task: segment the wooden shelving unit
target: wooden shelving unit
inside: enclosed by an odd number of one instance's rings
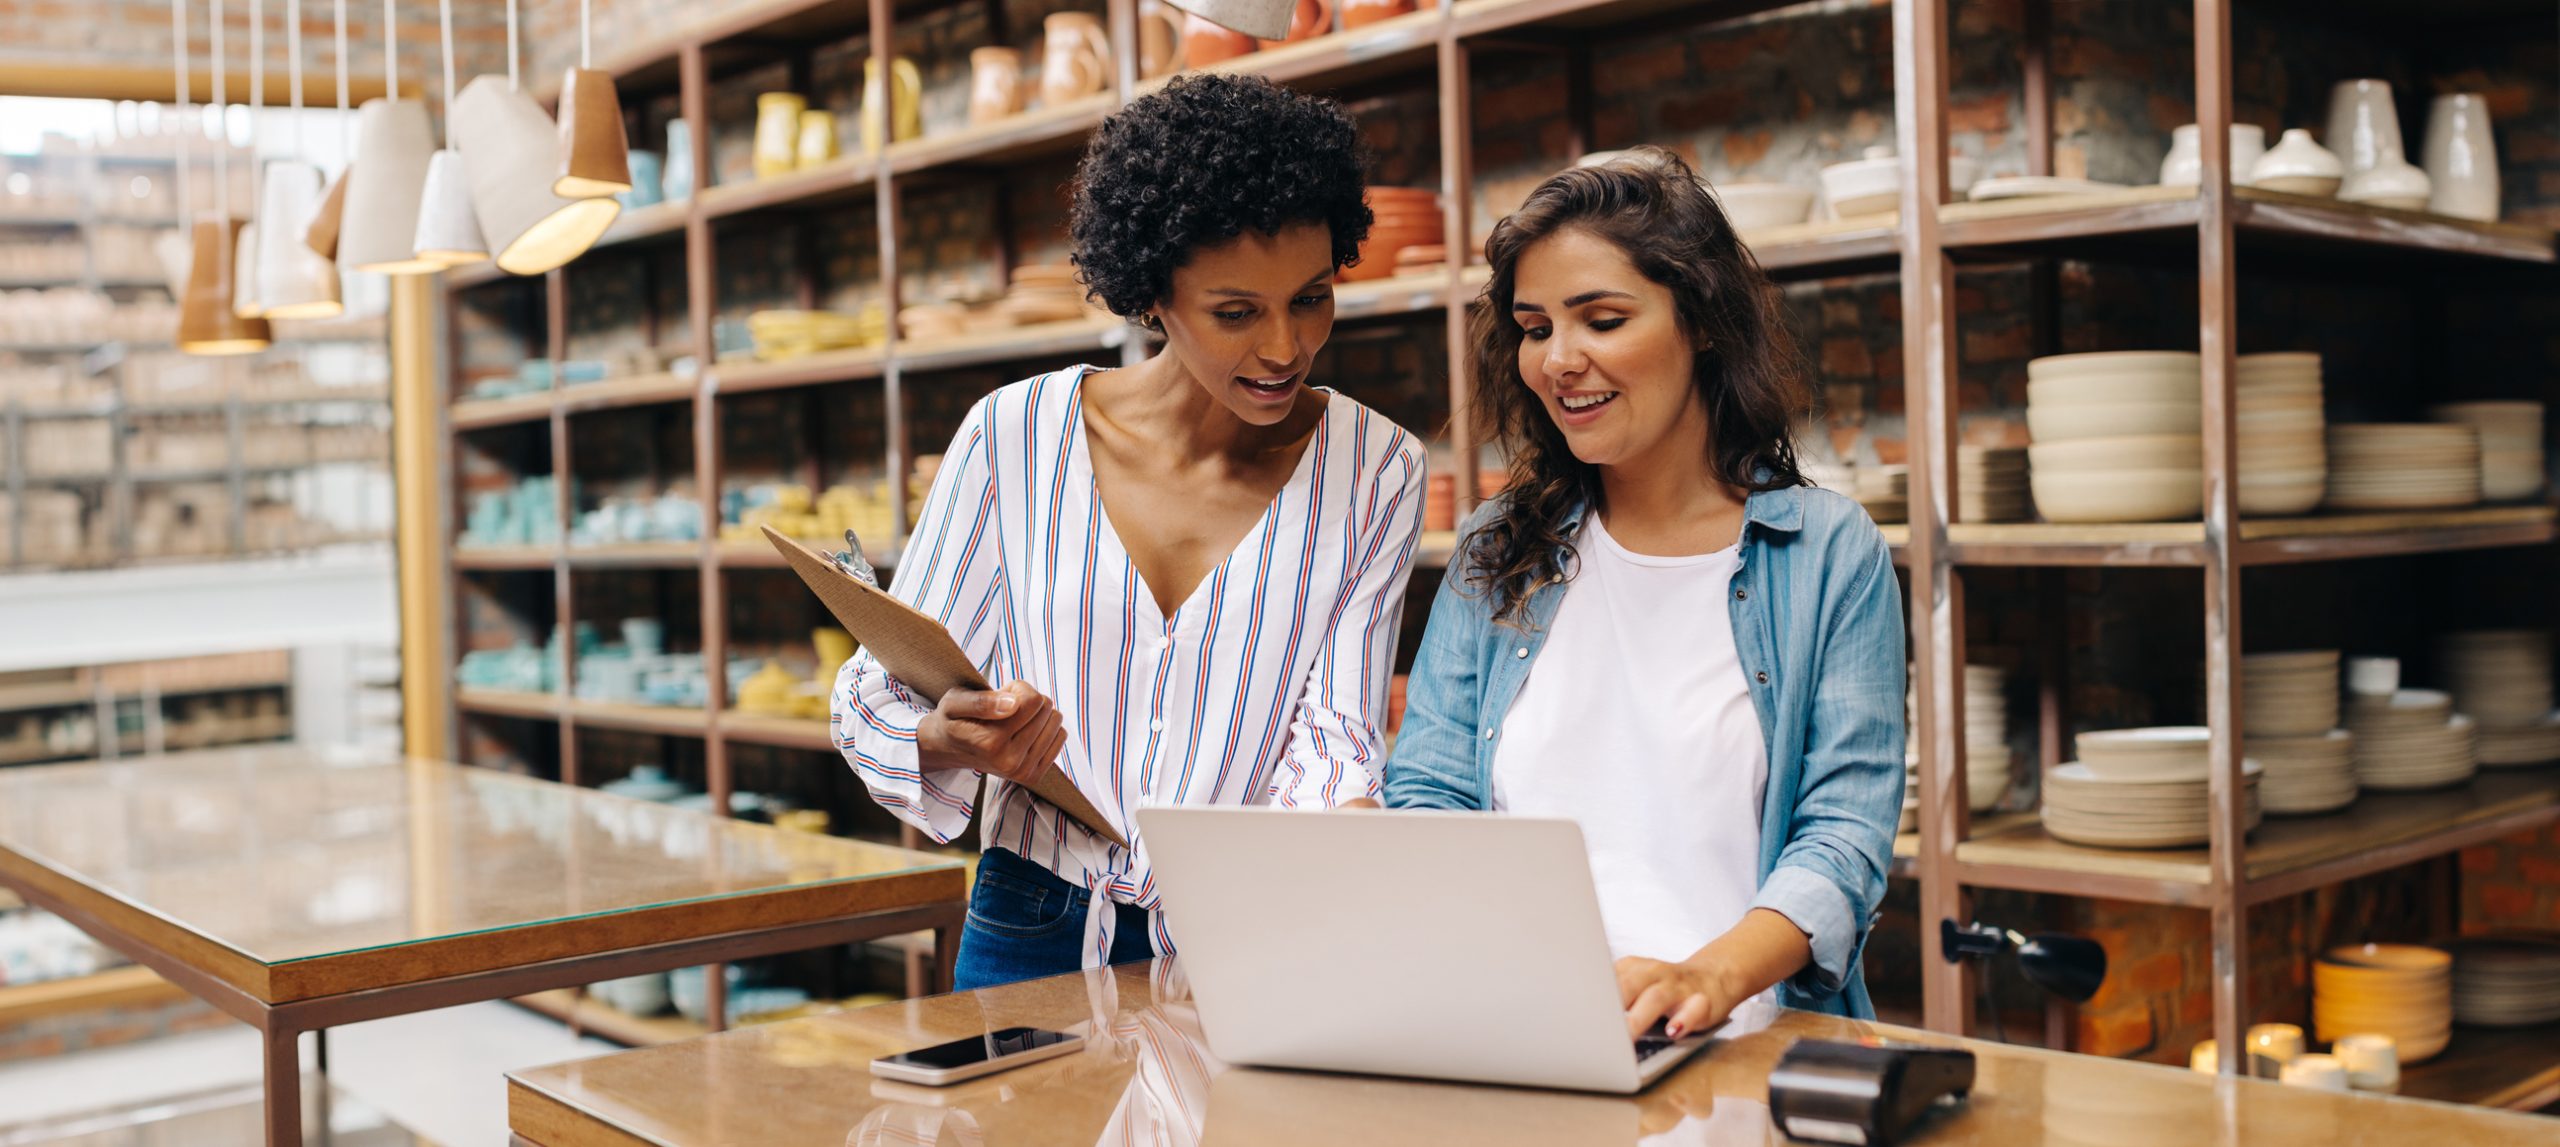
[[[0,987],[0,1029],[38,1018],[69,1012],[101,1010],[111,1008],[141,1008],[173,1003],[187,998],[187,992],[146,968],[133,964],[79,977]]]
[[[2548,503],[2425,514],[2339,514],[2243,521],[2226,492],[2201,522],[2097,527],[1951,522],[1957,415],[1957,264],[2129,256],[2196,268],[2208,433],[2208,489],[2230,490],[2236,299],[2245,260],[2320,259],[2332,265],[2534,273],[2555,263],[2553,233],[2234,188],[2223,173],[2232,69],[2231,0],[2194,0],[2197,109],[2208,151],[2205,186],[1979,203],[1947,201],[1950,0],[1897,0],[1893,13],[1894,141],[1907,163],[1900,211],[1765,230],[1743,236],[1772,275],[1796,281],[1882,271],[1900,275],[1913,521],[1884,531],[1909,576],[1920,717],[1922,828],[1896,842],[1894,871],[1921,883],[1927,1023],[1965,1031],[1973,997],[1963,969],[1938,960],[1934,920],[1962,914],[1967,887],[2002,887],[2193,906],[2214,912],[2218,1038],[2236,1042],[2245,1009],[2247,906],[2560,818],[2560,780],[2544,772],[2490,774],[2452,793],[2371,796],[2337,817],[2271,821],[2243,845],[2236,802],[2239,573],[2245,567],[2549,545],[2560,533]],[[2031,812],[1968,816],[1962,755],[1963,576],[1994,567],[2166,567],[2203,573],[2218,815],[2212,848],[2160,854],[2079,849],[2046,839]],[[1216,67],[1330,92],[1404,82],[1436,89],[1446,233],[1453,251],[1466,249],[1473,192],[1471,61],[1483,53],[1537,51],[1577,58],[1587,86],[1591,40],[1741,19],[1785,6],[1780,0],[1458,0],[1377,24],[1241,57]],[[631,213],[607,236],[607,246],[682,242],[687,291],[683,322],[697,350],[714,346],[716,268],[732,231],[822,210],[874,219],[884,305],[897,313],[900,197],[907,190],[977,179],[1071,154],[1110,111],[1148,89],[1124,68],[1107,94],[994,124],[915,139],[778,178],[702,187],[691,200]],[[653,376],[449,407],[452,433],[544,425],[555,471],[566,476],[577,415],[624,408],[690,412],[694,471],[707,525],[720,521],[724,398],[862,382],[885,395],[887,475],[941,443],[910,440],[904,405],[938,374],[1047,359],[1142,357],[1146,344],[1118,322],[1074,322],[938,344],[902,340],[782,362],[709,361],[693,377]],[[691,570],[699,580],[708,709],[656,710],[465,690],[454,711],[557,721],[565,778],[575,782],[579,727],[630,729],[703,740],[715,807],[727,807],[732,745],[830,750],[826,724],[730,713],[724,683],[730,579],[779,565],[764,545],[710,541],[672,547],[469,549],[448,554],[447,572],[552,571],[558,624],[576,616],[572,569]],[[711,181],[710,83],[867,29],[873,60],[887,68],[911,6],[883,0],[775,0],[693,25],[604,61],[628,91],[673,91],[694,132],[695,170]],[[1450,408],[1465,409],[1469,390],[1463,305],[1484,283],[1481,267],[1455,266],[1338,288],[1341,322],[1440,322],[1451,367]],[[2023,66],[2028,174],[2054,174],[2051,38],[2029,34]],[[536,355],[562,360],[575,264],[541,283]],[[1462,424],[1447,436],[1461,514],[1475,502],[1474,443]],[[1134,0],[1107,0],[1117,59],[1134,60]],[[1457,541],[1445,533],[1423,539],[1416,577],[1438,577]],[[453,293],[491,289],[502,277],[486,267],[447,276]],[[902,481],[889,482],[900,534],[911,520]],[[1570,146],[1591,142],[1589,99],[1582,99]],[[2050,0],[2027,0],[2029,24],[2049,26]],[[574,509],[566,480],[556,484],[563,523]],[[892,561],[906,538],[879,546]]]
[[[2521,1111],[2538,1111],[2560,1102],[2560,1024],[2518,1028],[2456,1027],[2446,1050],[2426,1063],[2404,1067],[2399,1094],[2414,1098],[2497,1107]]]

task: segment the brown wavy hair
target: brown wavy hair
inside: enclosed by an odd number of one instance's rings
[[[1510,489],[1467,541],[1468,587],[1494,596],[1496,621],[1516,626],[1536,590],[1569,579],[1575,554],[1564,524],[1573,508],[1602,502],[1598,468],[1579,460],[1518,367],[1522,330],[1512,315],[1517,263],[1529,246],[1565,230],[1579,230],[1617,245],[1646,278],[1670,290],[1693,352],[1693,381],[1708,416],[1711,471],[1735,491],[1754,492],[1803,485],[1792,441],[1792,426],[1811,406],[1796,347],[1783,317],[1780,295],[1689,166],[1670,151],[1645,147],[1605,165],[1564,170],[1534,190],[1520,209],[1494,226],[1485,246],[1492,277],[1470,311],[1470,336],[1478,383],[1474,399],[1483,440],[1501,444],[1509,456]]]

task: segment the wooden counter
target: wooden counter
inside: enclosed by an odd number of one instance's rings
[[[1948,1147],[2329,1146],[2348,1144],[2509,1147],[2560,1142],[2560,1121],[2390,1097],[2315,1092],[2254,1080],[2222,1080],[2159,1066],[2028,1049],[1765,1008],[1744,1016],[1737,1031],[1640,1096],[1618,1097],[1225,1067],[1203,1037],[1176,960],[1162,961],[822,1016],[510,1074],[510,1125],[520,1140],[542,1147],[710,1147],[715,1144],[802,1147],[941,1142],[1089,1147],[1096,1143],[1573,1145],[1623,1143],[1677,1129],[1679,1143],[1760,1144],[1784,1141],[1770,1127],[1764,1082],[1779,1053],[1796,1037],[1851,1038],[1866,1034],[1969,1047],[1979,1055],[1978,1084],[1968,1105],[1935,1121],[1918,1142]],[[866,1068],[871,1058],[1014,1024],[1081,1029],[1089,1038],[1084,1052],[949,1088],[918,1088],[873,1079]]]

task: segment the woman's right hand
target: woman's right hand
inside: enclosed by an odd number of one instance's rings
[[[921,762],[926,768],[968,769],[1026,785],[1055,759],[1064,746],[1066,736],[1061,716],[1049,699],[1027,684],[1015,682],[993,692],[952,688],[918,725],[917,738]]]

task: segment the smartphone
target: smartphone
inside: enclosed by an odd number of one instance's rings
[[[1083,1046],[1082,1035],[1017,1026],[873,1060],[871,1073],[882,1078],[930,1086],[944,1086],[1076,1052]]]

